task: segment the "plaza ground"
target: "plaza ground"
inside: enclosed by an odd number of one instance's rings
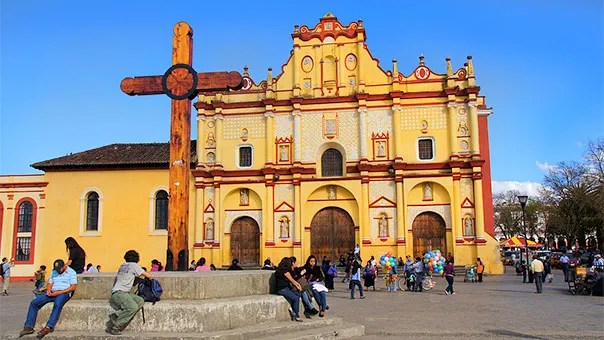
[[[604,297],[571,296],[560,270],[555,272],[554,282],[544,284],[544,294],[535,294],[535,284],[521,284],[521,278],[512,273],[511,267],[506,267],[508,273],[497,276],[486,276],[483,283],[463,283],[463,277],[458,277],[455,286],[455,295],[448,296],[444,294],[446,280],[437,278],[437,285],[432,291],[419,293],[403,292],[386,292],[383,280],[377,280],[379,290],[366,292],[366,299],[357,299],[351,300],[347,286],[336,279],[336,290],[328,294],[330,309],[325,316],[343,317],[346,321],[364,324],[366,335],[358,339],[454,339],[462,337],[500,339],[604,339]],[[33,283],[13,283],[8,297],[0,297],[0,334],[17,331],[22,328],[31,294]]]

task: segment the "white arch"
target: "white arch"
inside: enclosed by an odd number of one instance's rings
[[[317,152],[315,156],[318,172],[322,178],[322,156],[326,150],[331,149],[336,149],[341,153],[342,157],[342,164],[343,170],[342,172],[343,176],[346,176],[346,168],[347,156],[345,147],[341,143],[334,141],[323,142],[317,149]]]
[[[408,229],[412,231],[413,222],[418,215],[425,212],[431,212],[435,213],[441,217],[445,223],[445,229],[452,229],[451,218],[451,209],[450,205],[439,205],[437,206],[416,206],[408,207]]]
[[[168,232],[167,230],[155,230],[155,225],[156,211],[155,213],[156,197],[157,193],[162,190],[166,191],[169,195],[169,190],[167,186],[161,185],[156,187],[150,192],[149,201],[149,235],[167,236]]]
[[[262,234],[262,211],[226,211],[225,214],[225,228],[224,233],[231,233],[231,228],[234,222],[238,219],[242,217],[249,217],[253,219],[257,224],[259,229],[259,233]],[[216,239],[216,234],[215,237]]]
[[[99,188],[95,187],[87,187],[83,192],[80,198],[80,219],[79,236],[97,236],[102,233],[103,207],[104,196],[102,192]],[[91,192],[95,192],[99,195],[98,224],[98,229],[95,231],[88,231],[85,229],[86,225],[87,201],[88,196]]]

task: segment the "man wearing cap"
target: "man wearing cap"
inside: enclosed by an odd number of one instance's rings
[[[603,270],[604,268],[604,261],[602,258],[600,254],[596,254],[593,263],[593,267],[598,268],[601,270]]]
[[[54,304],[50,317],[44,328],[38,332],[37,338],[40,339],[52,332],[60,316],[63,307],[71,297],[76,288],[77,282],[77,276],[75,271],[66,265],[63,260],[59,259],[54,262],[53,266],[54,270],[48,283],[46,290],[46,294],[39,294],[30,303],[28,312],[24,327],[20,333],[20,337],[25,335],[34,333],[34,327],[38,312],[43,306],[52,301]]]

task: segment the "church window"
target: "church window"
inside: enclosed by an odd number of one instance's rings
[[[19,205],[18,233],[25,232],[32,232],[32,225],[33,207],[31,203],[27,201],[24,202]]]
[[[165,190],[161,190],[157,192],[155,199],[155,230],[168,230],[168,194]]]
[[[324,177],[343,176],[343,165],[342,154],[338,150],[334,149],[327,149],[323,154],[321,158],[322,168],[322,176]]]
[[[434,142],[432,138],[423,138],[418,140],[418,156],[420,160],[432,160],[434,157]]]
[[[33,263],[33,246],[36,227],[36,213],[37,207],[35,202],[30,198],[24,198],[17,203],[15,211],[15,231],[13,241],[13,256],[17,263],[25,263],[29,264]]]
[[[251,167],[253,162],[253,153],[252,146],[240,146],[238,149],[238,160],[239,167],[244,168]]]
[[[99,196],[96,192],[92,192],[88,194],[87,199],[86,231],[98,231],[99,204]]]

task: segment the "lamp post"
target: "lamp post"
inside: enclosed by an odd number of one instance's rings
[[[523,223],[524,234],[525,246],[525,250],[526,254],[527,264],[529,263],[528,244],[528,238],[526,229],[526,225],[525,208],[528,198],[528,196],[524,195],[521,195],[517,196],[518,200],[521,205],[522,209]]]

